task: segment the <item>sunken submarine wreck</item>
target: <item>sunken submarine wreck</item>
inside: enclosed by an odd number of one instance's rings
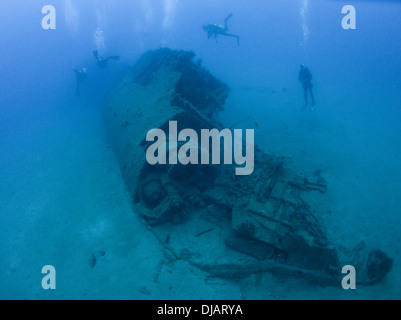
[[[146,160],[146,151],[150,143],[145,139],[150,129],[159,128],[168,133],[169,121],[177,121],[179,129],[192,128],[199,134],[201,129],[224,128],[215,117],[223,109],[230,90],[228,86],[216,78],[198,62],[194,62],[195,53],[164,48],[144,53],[130,72],[105,100],[103,111],[106,127],[128,191],[132,196],[134,210],[142,219],[163,247],[166,257],[171,261],[182,259],[214,276],[225,278],[239,278],[256,273],[269,272],[282,276],[295,276],[323,286],[341,284],[342,267],[349,264],[357,269],[357,284],[371,285],[382,281],[391,268],[393,261],[383,251],[367,249],[363,244],[348,250],[333,247],[326,234],[324,224],[305,199],[305,194],[311,192],[326,192],[327,186],[322,177],[315,182],[297,174],[283,158],[268,154],[255,146],[254,155],[254,171],[251,175],[236,176],[232,165],[184,165],[180,164],[150,165]]]

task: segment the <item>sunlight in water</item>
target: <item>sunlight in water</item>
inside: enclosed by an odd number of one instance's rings
[[[309,28],[307,24],[307,17],[309,6],[309,0],[303,0],[302,5],[301,11],[300,12],[302,20],[303,41],[303,43],[302,44],[305,48],[307,43],[309,36],[309,32],[310,34]]]
[[[64,10],[65,18],[67,25],[72,32],[76,34],[79,32],[79,20],[78,11],[71,1],[72,0],[65,0],[64,5]]]
[[[164,0],[164,6],[165,14],[163,22],[163,29],[165,30],[169,30],[174,22],[176,9],[178,2],[177,0]]]

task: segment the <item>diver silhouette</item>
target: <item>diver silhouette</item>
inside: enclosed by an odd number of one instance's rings
[[[312,75],[309,69],[303,64],[301,64],[300,67],[298,76],[299,80],[303,86],[305,103],[304,107],[306,107],[309,105],[308,100],[308,94],[309,92],[311,97],[312,103],[311,108],[312,112],[315,108],[315,104],[314,95],[312,90],[313,86],[311,80],[312,82]]]
[[[87,69],[85,68],[79,69],[75,69],[74,67],[73,71],[75,72],[76,76],[76,80],[77,84],[76,89],[76,95],[80,96],[80,84],[88,79],[87,73]]]
[[[95,50],[93,53],[94,57],[96,58],[98,67],[102,69],[106,68],[108,64],[108,61],[112,59],[113,60],[117,60],[117,61],[121,58],[118,56],[110,56],[106,58],[103,58],[103,57],[99,55],[98,50]]]
[[[229,37],[233,37],[237,39],[237,43],[239,47],[240,45],[240,40],[239,36],[234,34],[228,33],[226,32],[229,30],[227,22],[232,16],[232,14],[230,14],[225,18],[224,22],[224,26],[223,26],[216,24],[210,24],[203,26],[203,30],[207,32],[208,40],[212,37],[217,40],[217,36],[220,35]]]

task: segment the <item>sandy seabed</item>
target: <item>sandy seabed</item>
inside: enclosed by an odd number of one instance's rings
[[[242,119],[246,120],[238,127],[255,128],[256,143],[264,150],[285,156],[298,171],[307,174],[319,169],[328,182],[329,190],[325,195],[315,194],[309,199],[324,220],[332,244],[351,247],[364,240],[369,246],[383,249],[395,262],[384,282],[371,287],[359,287],[353,291],[345,291],[340,287],[318,287],[294,278],[280,279],[269,274],[253,275],[238,282],[211,278],[204,272],[183,261],[166,263],[159,243],[133,212],[130,195],[126,191],[115,157],[104,128],[100,108],[78,102],[74,106],[54,107],[52,112],[16,124],[0,141],[1,150],[0,163],[1,257],[0,298],[33,299],[312,299],[372,299],[401,298],[401,268],[400,263],[401,221],[398,196],[401,190],[401,152],[399,148],[400,134],[387,120],[352,112],[352,103],[364,103],[372,105],[375,101],[344,101],[327,93],[324,99],[320,99],[315,112],[302,109],[298,90],[271,89],[233,88],[224,113],[220,117],[228,127]],[[41,286],[41,268],[45,265],[54,265],[57,272],[57,289],[45,291]]]

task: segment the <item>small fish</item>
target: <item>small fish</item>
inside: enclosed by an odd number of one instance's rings
[[[90,259],[89,262],[90,267],[93,268],[96,266],[97,260],[94,254],[92,254]]]

